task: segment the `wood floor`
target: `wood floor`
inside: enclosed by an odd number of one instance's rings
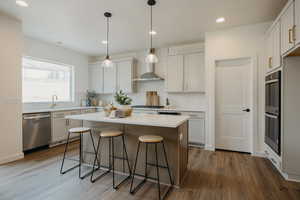
[[[188,176],[186,178],[184,186],[180,189],[173,189],[167,199],[172,200],[269,200],[300,200],[300,184],[285,181],[271,165],[268,161],[262,158],[251,157],[250,155],[223,151],[211,152],[193,148],[190,151]],[[129,187],[129,181],[122,185],[118,191],[114,191],[111,186],[112,180],[111,174],[93,184],[89,182],[89,177],[83,180],[78,179],[78,171],[76,170],[64,175],[59,175],[59,170],[63,148],[57,147],[52,149],[42,151],[26,155],[24,160],[0,166],[0,200],[118,200],[157,199],[156,186],[152,183],[148,183],[138,192],[133,196],[128,193]],[[75,144],[71,146],[76,149]]]

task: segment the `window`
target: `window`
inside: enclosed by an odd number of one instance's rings
[[[73,101],[73,90],[74,86],[73,81],[73,67],[61,64],[53,63],[30,58],[23,58],[23,103],[46,102],[51,102],[53,95],[57,95],[60,102],[68,102]]]

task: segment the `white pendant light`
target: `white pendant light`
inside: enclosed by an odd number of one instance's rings
[[[106,47],[106,57],[104,61],[102,62],[101,66],[106,68],[113,67],[113,63],[110,58],[109,53],[109,19],[112,15],[111,13],[107,12],[105,12],[104,15],[107,19],[107,32]]]
[[[150,34],[150,51],[149,53],[146,57],[145,62],[149,64],[153,64],[158,62],[158,58],[155,54],[155,51],[153,47],[152,48],[153,44],[153,41],[152,43],[153,37],[154,34]],[[152,8],[156,3],[156,1],[154,0],[148,0],[148,4],[150,7],[150,33],[153,32],[153,28],[152,30],[153,25]]]

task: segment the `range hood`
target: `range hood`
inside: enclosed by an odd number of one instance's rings
[[[156,74],[155,74],[154,70],[155,68],[155,64],[147,64],[147,68],[146,73],[142,74],[139,78],[133,80],[136,81],[160,81],[165,79],[161,77]]]

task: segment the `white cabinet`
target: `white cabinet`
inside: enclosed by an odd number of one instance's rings
[[[168,62],[166,70],[166,90],[169,92],[204,92],[205,75],[204,60],[204,53],[193,53],[189,54],[168,56]]]
[[[204,65],[205,61],[204,60],[204,54],[202,53],[194,53],[196,54],[191,54],[184,56],[184,81],[185,85],[184,86],[184,91],[189,92],[203,92],[204,90],[205,79],[204,72],[205,74]]]
[[[90,64],[89,67],[89,84],[90,90],[95,91],[97,93],[103,93],[103,67],[98,63],[94,64]]]
[[[183,115],[187,115],[191,117],[190,118],[188,122],[189,132],[189,143],[192,145],[204,145],[205,143],[205,114],[203,113],[198,112],[193,113],[187,112],[182,112]]]
[[[267,47],[268,65],[268,71],[270,71],[276,68],[281,66],[281,60],[280,35],[280,22],[277,22],[269,34],[267,40]]]
[[[103,92],[104,94],[108,94],[115,93],[116,92],[117,80],[117,66],[115,62],[113,66],[114,67],[104,68],[103,69],[103,85],[104,87]]]
[[[133,81],[132,83],[133,77],[133,68],[132,64],[133,64],[131,60],[127,60],[129,61],[118,62],[117,65],[117,90],[121,90],[126,93],[131,93],[133,90]]]
[[[53,144],[66,141],[68,135],[68,131],[70,128],[81,127],[82,125],[82,121],[80,120],[75,120],[65,119],[65,116],[70,115],[77,115],[83,113],[91,113],[96,112],[96,109],[85,109],[83,110],[64,111],[58,112],[53,112],[51,115],[52,136],[51,143]],[[77,134],[71,134],[70,137],[71,139],[80,136]]]
[[[184,69],[183,56],[181,55],[178,55],[174,56],[169,56],[167,65],[166,74],[166,90],[169,92],[183,92],[184,84],[184,78],[183,73],[184,75]]]
[[[285,54],[286,53],[294,47],[295,35],[294,10],[294,3],[292,2],[287,8],[281,17],[281,54]]]
[[[121,90],[125,92],[126,93],[132,93],[133,91],[133,76],[134,71],[133,60],[132,58],[129,59],[113,60],[114,65],[110,68],[103,68],[100,63],[92,64],[91,63],[89,68],[90,80],[90,89],[100,94],[112,94],[119,90]]]
[[[294,29],[295,33],[295,37],[296,41],[295,42],[296,44],[300,44],[300,0],[295,0],[295,31]]]

